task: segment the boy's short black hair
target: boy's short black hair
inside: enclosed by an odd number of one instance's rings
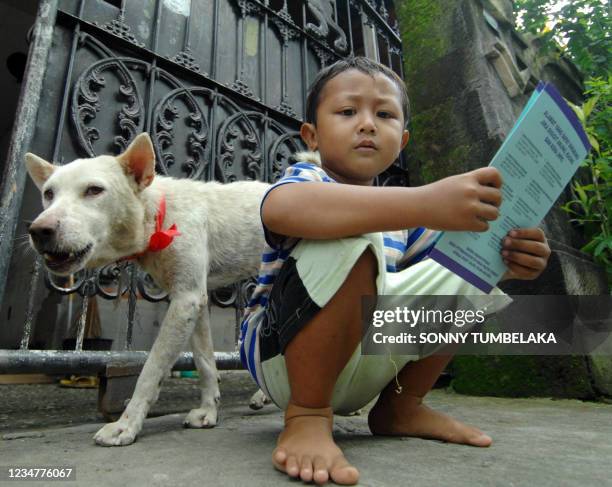
[[[316,125],[316,112],[319,104],[320,94],[326,83],[338,75],[351,69],[355,69],[368,75],[373,77],[377,74],[382,74],[392,80],[397,86],[400,92],[404,121],[408,125],[410,110],[409,100],[405,83],[393,70],[375,61],[365,57],[350,57],[348,58],[339,60],[333,64],[322,69],[316,76],[309,89],[306,105],[305,122]]]

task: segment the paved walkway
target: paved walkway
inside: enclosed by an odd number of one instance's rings
[[[188,379],[171,379],[166,382],[154,413],[164,415],[148,419],[139,439],[133,446],[106,449],[93,444],[92,435],[102,425],[96,415],[96,390],[65,390],[53,385],[21,386],[0,386],[0,465],[72,465],[77,469],[77,482],[54,482],[49,485],[118,486],[293,486],[302,484],[288,481],[270,466],[270,457],[281,423],[281,412],[271,405],[260,411],[250,411],[246,405],[254,387],[244,372],[224,372],[222,384],[223,404],[220,424],[212,430],[188,430],[181,427],[183,412],[197,404],[198,394],[195,381]],[[368,432],[365,415],[338,418],[336,422],[337,439],[348,457],[361,470],[362,486],[612,486],[612,405],[571,400],[485,398],[460,395],[437,389],[430,394],[429,405],[479,427],[494,437],[493,447],[483,449],[415,439],[383,438],[372,437]],[[41,482],[20,482],[12,485],[45,485]]]

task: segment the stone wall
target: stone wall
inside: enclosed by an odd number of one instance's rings
[[[582,91],[580,74],[571,63],[540,55],[536,40],[518,34],[513,28],[512,4],[511,0],[396,0],[402,33],[405,62],[405,75],[412,104],[411,139],[408,149],[410,185],[418,185],[487,165],[512,127],[516,118],[540,79],[553,82],[566,98],[576,103],[580,103]],[[454,387],[461,392],[497,395],[538,395],[588,398],[612,394],[612,357],[458,357],[454,362]],[[547,271],[536,281],[514,281],[501,286],[510,294],[607,294],[607,283],[603,271],[585,254],[578,250],[584,243],[559,206],[570,196],[567,191],[542,223],[553,251]],[[612,338],[606,345],[612,355]]]

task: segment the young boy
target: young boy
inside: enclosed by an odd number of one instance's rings
[[[426,256],[440,234],[435,230],[486,231],[489,221],[496,220],[501,202],[501,176],[495,168],[483,168],[416,188],[372,186],[375,178],[392,164],[408,141],[408,99],[404,83],[393,71],[364,57],[340,61],[318,73],[308,97],[306,119],[300,134],[310,150],[320,153],[320,165],[305,160],[288,168],[283,177],[265,195],[260,211],[269,247],[263,254],[258,285],[243,321],[240,340],[242,360],[264,392],[285,412],[285,424],[272,458],[275,467],[292,477],[321,484],[331,480],[339,484],[356,484],[360,473],[348,462],[332,437],[333,413],[355,411],[380,394],[367,419],[372,434],[414,436],[484,447],[493,440],[482,432],[426,407],[421,401],[451,358],[450,354],[384,357],[360,355],[362,295],[483,295],[478,290]],[[509,270],[503,278],[534,279],[544,270],[550,251],[541,229],[515,229],[504,239],[502,253]],[[497,287],[491,294],[504,301],[504,295]]]

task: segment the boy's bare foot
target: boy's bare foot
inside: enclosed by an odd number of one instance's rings
[[[480,430],[465,424],[437,411],[431,409],[422,403],[422,399],[414,396],[409,396],[405,394],[399,395],[389,401],[383,393],[369,414],[368,419],[369,428],[374,435],[401,436],[408,436],[439,440],[448,442],[481,447],[487,447],[491,445],[492,439]]]
[[[333,413],[331,408],[309,409],[290,404],[287,408],[285,415],[285,427],[278,439],[277,446],[272,455],[272,462],[276,468],[294,478],[299,478],[306,482],[312,481],[320,485],[330,480],[338,484],[347,485],[355,485],[360,477],[357,469],[348,463],[341,450],[335,443],[332,436]]]

